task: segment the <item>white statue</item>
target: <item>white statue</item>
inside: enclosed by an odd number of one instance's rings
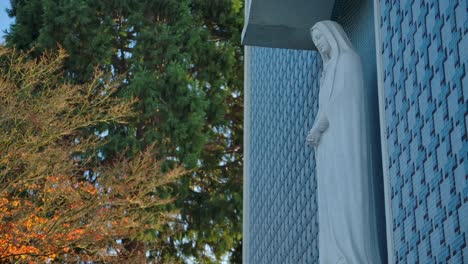
[[[315,123],[306,140],[315,147],[317,169],[319,230],[319,256],[320,264],[377,264],[381,263],[378,244],[371,178],[372,166],[370,131],[369,117],[366,104],[361,61],[341,26],[334,21],[320,21],[311,28],[311,36],[322,57],[323,63],[323,72],[320,83],[319,102],[319,108]]]

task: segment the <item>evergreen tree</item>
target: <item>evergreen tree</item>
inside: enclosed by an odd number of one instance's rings
[[[216,262],[226,253],[233,255],[232,259],[239,259],[241,246],[242,170],[242,51],[240,40],[243,13],[241,0],[128,0],[110,1],[76,0],[11,0],[12,7],[8,14],[16,19],[7,36],[7,44],[22,49],[34,48],[33,56],[37,56],[46,50],[62,47],[70,54],[65,64],[67,78],[76,83],[84,83],[91,78],[96,67],[113,75],[115,79],[121,78],[118,96],[138,99],[133,106],[135,117],[127,124],[102,125],[98,130],[107,131],[110,143],[102,148],[102,163],[111,163],[121,152],[131,157],[155,142],[158,151],[155,155],[166,160],[165,167],[169,168],[181,163],[191,172],[180,180],[175,192],[164,194],[178,199],[167,209],[179,211],[179,221],[125,241],[131,247],[144,245],[150,253],[150,258],[175,262],[192,257],[201,262]]]

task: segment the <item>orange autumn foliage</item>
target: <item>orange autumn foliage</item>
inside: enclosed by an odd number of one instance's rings
[[[173,200],[161,196],[183,171],[180,167],[163,173],[160,168],[161,162],[154,159],[154,146],[130,158],[124,156],[110,161],[103,158],[100,149],[106,143],[106,137],[95,132],[102,124],[124,123],[131,114],[131,101],[124,101],[113,96],[116,90],[111,80],[98,72],[92,82],[80,85],[72,85],[62,79],[61,69],[65,53],[61,51],[55,55],[47,54],[36,60],[29,60],[27,56],[0,46],[0,263],[37,263],[54,262],[63,263],[87,260],[121,263],[123,258],[128,261],[133,255],[137,258],[146,252],[129,252],[117,241],[122,238],[134,237],[146,230],[157,230],[161,225],[174,220],[174,212],[165,211],[163,206]]]

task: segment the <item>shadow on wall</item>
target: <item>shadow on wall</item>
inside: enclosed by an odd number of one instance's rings
[[[379,162],[374,168],[374,173],[375,177],[373,182],[378,226],[378,236],[380,241],[379,248],[383,260],[383,264],[387,262],[387,247],[385,215],[385,207],[383,173],[381,157],[379,114],[377,76],[376,61],[375,39],[374,16],[373,0],[336,0],[331,19],[339,23],[348,35],[355,48],[361,57],[363,66],[364,76],[364,84],[368,93],[371,121],[374,126],[372,133],[373,150],[373,154]]]

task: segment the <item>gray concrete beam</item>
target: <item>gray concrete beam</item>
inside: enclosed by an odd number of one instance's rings
[[[250,46],[259,46],[277,48],[299,49],[312,50],[316,49],[311,40],[309,30],[317,22],[323,20],[330,19],[332,10],[334,4],[334,0],[251,0],[247,3],[246,10],[246,22],[243,30],[242,39],[242,44]]]

